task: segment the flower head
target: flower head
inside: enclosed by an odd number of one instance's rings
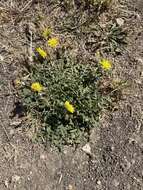
[[[41,92],[43,90],[43,86],[38,82],[34,82],[33,84],[32,82],[31,89],[36,92]]]
[[[72,104],[71,105],[69,101],[66,101],[64,105],[67,111],[71,112],[69,113],[74,113],[75,111],[75,109]]]
[[[102,59],[100,62],[101,66],[104,70],[110,70],[112,67],[112,65],[110,61],[106,59]]]
[[[58,46],[59,42],[58,38],[52,38],[48,40],[48,45],[53,48],[56,48]]]
[[[43,37],[45,38],[49,37],[49,36],[52,32],[51,28],[45,28],[42,34]]]
[[[39,54],[41,57],[46,58],[47,56],[47,54],[42,48],[38,47],[40,48],[36,48],[36,50]]]

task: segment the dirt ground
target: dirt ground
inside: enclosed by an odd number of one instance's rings
[[[27,24],[28,22],[32,22],[32,18],[29,16],[34,7],[41,6],[43,1],[39,5],[36,1],[32,4],[21,3],[24,1],[17,1],[21,15],[15,11],[15,6],[14,1],[0,1],[0,106],[0,172],[0,190],[143,190],[143,0],[126,0],[120,1],[119,12],[119,17],[124,19],[125,26],[128,31],[127,46],[124,50],[121,55],[114,57],[114,74],[120,78],[128,81],[128,87],[123,90],[123,95],[122,99],[119,103],[117,110],[105,116],[101,120],[101,127],[93,130],[91,134],[90,141],[92,156],[88,156],[80,147],[76,150],[70,147],[64,147],[63,154],[51,148],[44,148],[44,146],[31,140],[29,132],[21,127],[14,127],[18,119],[10,117],[14,106],[15,99],[12,82],[15,77],[18,73],[18,68],[23,54],[26,54],[26,43],[25,32],[22,26]],[[35,12],[39,9],[34,8]],[[23,17],[25,22],[22,22]],[[11,6],[11,12],[9,8]]]

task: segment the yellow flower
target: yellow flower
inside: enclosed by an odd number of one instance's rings
[[[33,84],[32,82],[31,88],[33,91],[40,92],[43,90],[43,86],[38,82],[34,82]]]
[[[60,43],[59,42],[58,38],[52,38],[48,40],[48,45],[53,48],[58,47],[56,46]]]
[[[70,113],[74,113],[75,111],[75,109],[72,104],[71,105],[69,101],[66,101],[64,105],[68,112],[69,110]]]
[[[44,38],[50,37],[49,36],[52,32],[51,28],[45,28],[42,35],[43,35]]]
[[[110,61],[106,59],[102,59],[100,62],[101,66],[104,70],[110,70],[112,67],[112,65]]]
[[[47,54],[42,48],[38,47],[40,48],[36,48],[36,50],[40,55],[41,57],[46,58],[47,56]]]

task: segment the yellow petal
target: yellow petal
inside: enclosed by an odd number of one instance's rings
[[[112,68],[112,64],[109,60],[105,59],[103,59],[100,61],[101,67],[105,70],[110,70]]]
[[[38,47],[40,48],[36,48],[36,50],[39,54],[41,57],[46,58],[47,56],[47,54],[42,48]]]
[[[38,82],[34,82],[33,84],[32,82],[31,89],[34,91],[41,92],[43,90],[43,86]]]
[[[53,48],[57,47],[59,43],[59,39],[57,38],[52,38],[48,40],[48,45]]]
[[[74,113],[75,111],[75,110],[72,104],[69,103],[69,101],[66,101],[64,105],[68,112],[69,110],[70,113]]]

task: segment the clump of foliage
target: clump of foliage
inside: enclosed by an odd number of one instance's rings
[[[24,85],[19,88],[19,96],[27,115],[30,114],[34,118],[39,120],[41,124],[40,135],[43,139],[47,139],[53,144],[59,147],[64,144],[77,144],[84,140],[88,138],[89,132],[92,127],[96,127],[98,124],[99,116],[104,108],[108,107],[111,101],[110,95],[103,93],[102,94],[101,85],[102,78],[106,75],[102,68],[103,64],[107,69],[110,65],[106,60],[101,64],[93,64],[77,62],[77,60],[66,54],[62,54],[62,56],[57,59],[50,60],[46,59],[42,59],[36,58],[36,63],[28,67],[28,70],[24,73],[30,77],[26,80]],[[65,107],[65,103],[67,100],[74,108],[72,113]]]
[[[70,1],[66,0],[62,1],[58,0],[56,3],[61,2],[61,6],[68,10],[70,15],[66,17],[62,23],[64,31],[74,32],[73,33],[76,37],[77,43],[81,41],[77,38],[79,34],[84,39],[85,47],[89,45],[90,51],[96,53],[94,61],[91,59],[79,59],[79,55],[72,54],[72,46],[64,44],[62,44],[58,36],[54,34],[49,26],[45,27],[42,33],[41,37],[44,43],[43,47],[35,47],[33,63],[31,64],[27,64],[23,71],[21,79],[16,80],[15,84],[18,89],[18,93],[19,99],[25,111],[25,115],[30,117],[32,121],[38,121],[39,129],[37,136],[41,137],[42,141],[47,142],[47,141],[59,148],[63,145],[75,145],[88,140],[90,134],[90,130],[94,127],[97,127],[99,123],[99,118],[103,110],[108,108],[112,109],[112,103],[119,99],[120,93],[118,95],[118,84],[112,84],[111,74],[112,64],[109,60],[103,58],[99,50],[104,47],[106,50],[106,43],[114,52],[118,46],[118,42],[123,41],[119,37],[121,33],[119,31],[116,27],[111,28],[111,32],[105,31],[106,35],[98,34],[96,30],[98,25],[93,21],[94,15],[81,23],[82,19],[78,19],[77,8],[70,13],[71,6],[77,6],[77,1],[80,5],[80,11],[88,9],[87,15],[92,15],[92,11],[96,13],[99,12],[93,10],[101,10],[100,8],[108,5],[111,2],[107,0],[93,0]],[[92,34],[97,41],[92,41]],[[92,48],[95,43],[98,47]],[[76,28],[78,28],[78,32],[76,32]],[[103,31],[99,33],[104,33]]]
[[[112,24],[106,24],[108,25],[104,28],[102,28],[97,22],[97,25],[92,25],[88,27],[83,27],[82,30],[82,35],[83,33],[86,37],[87,36],[85,44],[86,49],[90,52],[94,52],[98,50],[98,49],[102,49],[103,52],[115,54],[120,54],[121,51],[124,45],[126,45],[126,35],[127,37],[126,31],[125,31],[119,26],[116,23]]]
[[[66,1],[62,1],[60,5],[59,5],[65,14],[64,13],[64,18],[62,18],[62,22],[61,23],[61,18],[57,17],[55,25],[56,25],[57,30],[61,32],[62,33],[69,34],[74,38],[76,38],[76,41],[80,44],[85,44],[85,48],[88,52],[93,53],[100,50],[104,53],[111,53],[115,55],[121,54],[123,47],[127,43],[126,41],[127,31],[121,26],[117,23],[115,18],[111,19],[112,16],[109,14],[105,14],[103,13],[107,13],[107,9],[110,5],[112,1],[110,0],[86,0],[72,1],[64,0]],[[105,20],[106,21],[102,21],[102,16]]]

